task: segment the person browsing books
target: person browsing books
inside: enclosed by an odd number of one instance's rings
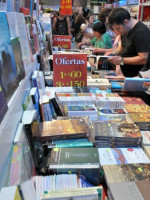
[[[121,39],[120,54],[119,56],[113,56],[107,60],[111,61],[111,62],[116,65],[120,65],[121,69],[122,72],[125,77],[133,77],[137,76],[143,67],[146,62],[148,55],[148,47],[150,44],[150,30],[141,22],[135,19],[131,18],[130,14],[126,9],[122,8],[114,8],[110,13],[108,17],[108,23],[111,28],[119,35],[121,35]]]
[[[91,46],[101,48],[105,48],[107,49],[112,48],[112,43],[111,38],[106,32],[106,28],[105,24],[101,22],[98,22],[94,24],[92,28],[93,28],[93,36],[94,36],[91,40],[90,42],[82,42],[78,43],[78,47],[81,47],[82,45],[86,45],[88,46],[93,45]]]

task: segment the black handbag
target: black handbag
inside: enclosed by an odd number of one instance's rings
[[[75,41],[78,43],[82,41],[83,33],[81,31],[81,29],[75,37]]]

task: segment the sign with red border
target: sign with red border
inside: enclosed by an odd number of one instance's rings
[[[71,36],[59,35],[54,35],[53,38],[53,46],[59,46],[63,48],[64,49],[71,49]]]
[[[53,55],[53,86],[58,87],[86,87],[87,85],[87,55],[85,54],[57,54]]]

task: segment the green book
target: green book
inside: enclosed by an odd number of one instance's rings
[[[49,143],[48,148],[61,148],[76,147],[93,147],[93,143],[91,142],[75,142],[77,143],[73,142],[74,143],[69,142],[65,142],[63,143],[54,144],[50,144]]]

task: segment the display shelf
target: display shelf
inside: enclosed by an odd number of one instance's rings
[[[9,167],[11,160],[11,152],[13,144],[13,141],[17,127],[21,119],[23,112],[22,103],[25,92],[27,89],[31,88],[30,80],[30,76],[33,70],[36,69],[37,65],[37,61],[35,57],[35,61],[32,64],[29,72],[24,79],[20,82],[19,86],[8,103],[8,110],[3,119],[0,125],[0,171],[0,178],[1,176],[0,184],[0,188],[7,185],[8,178],[9,174]]]

